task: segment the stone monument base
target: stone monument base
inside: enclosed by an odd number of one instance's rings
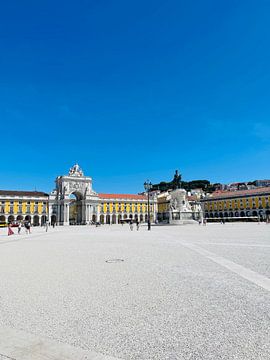
[[[186,225],[191,224],[189,225],[194,225],[198,224],[198,222],[192,219],[183,219],[181,220],[171,220],[169,223],[169,225]]]

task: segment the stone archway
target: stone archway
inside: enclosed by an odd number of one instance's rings
[[[92,190],[92,178],[84,175],[82,170],[77,163],[68,171],[70,172],[66,175],[56,177],[56,188],[54,192],[55,196],[54,205],[56,207],[57,219],[57,223],[60,225],[67,225],[74,224],[83,225],[88,224],[91,222],[93,214],[97,215],[97,207],[99,199],[97,193]]]
[[[83,218],[82,213],[82,202],[83,196],[80,192],[76,191],[73,191],[69,196],[70,200],[69,205],[69,224],[72,225],[81,225],[82,223]]]

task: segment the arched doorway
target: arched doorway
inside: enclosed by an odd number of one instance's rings
[[[73,192],[69,197],[70,198],[69,209],[69,224],[72,225],[78,225],[82,224],[82,199],[83,197],[81,193],[77,192]]]
[[[9,215],[8,218],[8,223],[13,223],[15,219],[13,215]]]
[[[110,215],[106,215],[106,224],[110,224]]]
[[[116,216],[114,213],[112,216],[112,224],[116,224]]]
[[[245,217],[245,212],[243,211],[240,212],[240,217]]]
[[[1,224],[6,223],[6,219],[5,215],[1,215],[0,218],[0,223],[3,223]]]
[[[121,222],[121,220],[122,218],[120,214],[118,216],[118,224],[122,223]]]
[[[20,222],[21,221],[23,220],[23,216],[22,215],[18,215],[16,219],[16,221]]]
[[[92,222],[94,222],[95,224],[96,220],[96,215],[94,213],[92,216]]]
[[[25,217],[25,221],[27,221],[31,222],[31,217],[32,216],[28,215],[26,216]]]
[[[141,213],[140,218],[140,222],[143,222],[143,215]]]
[[[39,220],[39,216],[38,215],[34,215],[33,220],[33,226],[39,226],[40,225]]]
[[[103,224],[104,224],[104,215],[100,215],[100,223]]]
[[[46,223],[47,219],[46,215],[42,215],[41,220],[41,226],[42,226]]]
[[[257,211],[253,211],[252,214],[252,216],[255,216],[253,217],[257,216],[258,216],[258,215]]]

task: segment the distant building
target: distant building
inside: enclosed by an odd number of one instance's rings
[[[35,225],[41,225],[46,221],[48,214],[48,203],[49,195],[43,192],[33,191],[22,191],[0,190],[0,224],[11,223],[21,221],[29,221]]]
[[[202,199],[201,201],[205,218],[214,219],[226,219],[241,218],[245,219],[253,217],[264,219],[270,216],[270,187],[263,187],[249,190],[227,191],[220,191],[209,195]]]
[[[263,180],[255,180],[254,182],[256,187],[266,187],[270,186],[270,180],[266,180],[267,179]]]
[[[0,190],[0,224],[4,225],[11,223],[29,221],[35,226],[42,225],[47,221],[57,225],[63,225],[88,224],[96,222],[103,224],[115,224],[131,220],[135,221],[148,222],[148,199],[146,194],[112,194],[96,193],[92,187],[92,178],[84,175],[78,164],[75,164],[69,171],[68,175],[58,176],[56,179],[56,189],[49,194],[43,192],[31,191],[16,191]],[[155,194],[150,194],[149,210],[151,221],[155,221],[157,212],[157,202]]]

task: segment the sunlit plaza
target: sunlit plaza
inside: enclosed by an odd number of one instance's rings
[[[154,226],[148,232],[146,223],[130,231],[129,224],[93,226],[57,226],[46,231],[44,227],[31,228],[33,233],[17,235],[7,236],[7,228],[0,229],[0,359],[115,359],[240,359],[270,359],[269,330],[270,296],[270,225],[253,223],[229,223],[221,224],[174,226]]]

